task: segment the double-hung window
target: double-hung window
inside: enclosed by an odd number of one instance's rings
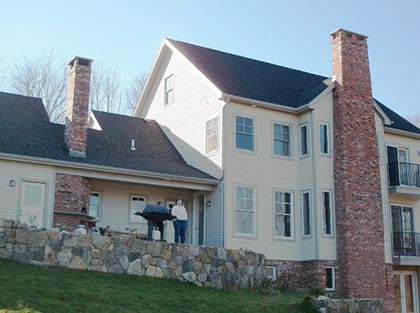
[[[100,218],[101,202],[102,201],[101,197],[101,193],[93,191],[91,193],[90,191],[89,208],[89,215],[94,217],[98,219]]]
[[[274,123],[273,127],[274,151],[274,155],[279,156],[284,156],[291,157],[291,139],[290,126],[282,124]]]
[[[274,232],[275,230],[274,237],[292,238],[292,196],[290,192],[274,191]]]
[[[320,129],[319,133],[320,141],[320,153],[328,155],[330,150],[329,137],[329,129],[328,124],[324,123],[320,123]]]
[[[164,101],[165,105],[170,104],[174,102],[174,93],[173,78],[173,74],[165,78],[164,83],[164,93],[165,91],[164,97]]]
[[[216,117],[206,122],[206,152],[207,154],[211,152],[216,151],[218,150],[219,140],[219,132],[218,121],[218,117]]]
[[[144,196],[135,195],[131,195],[130,200],[130,214],[129,219],[130,223],[145,223],[145,219],[142,216],[133,214],[137,211],[143,211],[143,210],[147,204],[147,198]]]
[[[241,235],[254,235],[255,219],[255,213],[254,192],[254,188],[251,187],[238,185],[235,191],[235,233]]]
[[[254,119],[240,116],[236,116],[236,148],[239,149],[243,150],[254,151]]]

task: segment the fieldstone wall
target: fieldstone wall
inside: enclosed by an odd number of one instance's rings
[[[202,247],[183,244],[174,244],[141,240],[130,236],[109,237],[98,235],[82,235],[66,232],[39,230],[32,230],[22,223],[0,219],[0,257],[38,265],[57,266],[72,269],[155,277],[160,278],[175,279],[193,283],[199,286],[232,289],[242,289],[258,287],[265,279],[265,256],[249,251],[209,247]]]
[[[320,299],[313,301],[314,307],[321,313],[357,313],[361,312],[374,313],[383,313],[381,300],[375,299],[330,299],[326,297],[321,296]]]

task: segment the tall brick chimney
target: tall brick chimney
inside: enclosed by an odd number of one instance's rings
[[[91,66],[93,60],[78,57],[74,57],[69,63],[68,87],[67,92],[67,106],[65,126],[65,143],[70,156],[85,158],[86,154],[87,126],[89,97]]]
[[[352,298],[384,298],[383,312],[393,312],[393,306],[392,264],[385,264],[383,216],[379,162],[370,74],[366,36],[341,29],[331,32],[332,46],[332,71],[336,81],[336,85],[333,94],[334,128],[334,171],[336,204],[337,250],[338,271],[337,276],[337,291],[342,296]]]

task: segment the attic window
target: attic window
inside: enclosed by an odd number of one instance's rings
[[[173,74],[170,74],[164,81],[164,87],[165,91],[164,98],[164,103],[165,105],[170,104],[174,102],[174,97],[173,78]]]

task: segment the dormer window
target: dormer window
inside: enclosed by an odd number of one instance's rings
[[[164,83],[165,94],[164,97],[165,97],[164,101],[165,105],[170,104],[174,102],[174,98],[173,79],[173,74],[172,74],[165,78]]]

